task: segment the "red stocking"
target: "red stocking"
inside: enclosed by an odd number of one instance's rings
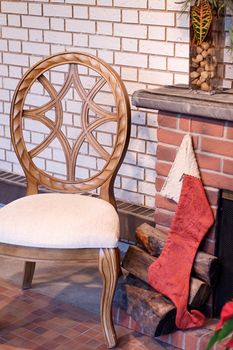
[[[179,202],[177,208],[176,214],[172,222],[169,234],[164,248],[162,253],[156,261],[149,266],[148,273],[148,280],[153,288],[170,298],[177,308],[176,321],[177,327],[182,329],[202,326],[204,322],[205,318],[203,314],[196,310],[188,311],[187,309],[189,293],[190,277],[192,267],[195,256],[200,243],[207,231],[212,225],[214,221],[213,214],[209,205],[201,180],[191,176],[184,175],[182,188]]]

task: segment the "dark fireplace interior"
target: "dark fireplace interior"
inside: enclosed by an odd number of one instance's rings
[[[233,298],[233,192],[224,190],[225,191],[220,191],[220,199],[218,209],[218,217],[216,250],[216,255],[219,257],[220,267],[219,279],[216,288],[214,298],[214,311],[216,316],[219,316],[221,308],[225,303]]]

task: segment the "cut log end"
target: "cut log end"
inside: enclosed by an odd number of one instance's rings
[[[155,330],[154,337],[158,337],[162,335],[166,335],[171,333],[177,330],[176,323],[175,325],[176,313],[176,309],[172,309],[161,319],[158,325]]]
[[[157,336],[168,334],[172,332],[176,329],[175,322],[176,310],[174,305],[166,297],[152,289],[149,285],[129,274],[128,276],[120,278],[116,291],[114,301],[115,304],[125,310],[137,323],[144,333],[152,337],[159,337]]]

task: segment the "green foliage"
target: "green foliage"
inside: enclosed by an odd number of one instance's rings
[[[192,7],[191,14],[192,24],[194,32],[195,42],[196,40],[197,44],[201,44],[203,42],[207,35],[212,21],[212,10],[210,5],[208,1],[206,0],[200,0],[198,4],[200,5],[196,4]]]
[[[206,350],[210,350],[216,343],[223,341],[225,342],[223,344],[225,349],[233,349],[233,300],[231,300],[224,304],[221,311],[220,315],[220,319],[216,326],[216,327],[215,331],[213,335],[210,339],[208,344]]]
[[[233,32],[232,28],[229,28],[229,33],[230,41],[231,45],[230,50],[233,54]]]
[[[214,11],[215,9],[219,15],[227,6],[232,7],[233,5],[233,0],[207,0],[210,5]],[[192,1],[193,0],[182,0],[176,3],[180,3],[182,6],[182,11],[186,11],[188,10],[190,5]],[[195,5],[199,6],[201,1],[202,0],[196,0]]]
[[[215,332],[213,336],[211,337],[207,346],[206,350],[210,350],[214,345],[215,344],[220,342],[224,339],[230,335],[231,335],[232,338],[233,326],[233,318],[231,319],[229,319],[222,327],[222,328]]]
[[[233,0],[195,0],[195,2],[194,6],[197,7],[201,7],[203,2],[207,3],[210,5],[211,11],[215,13],[219,16],[219,15],[223,14],[226,7],[233,9]],[[181,5],[181,11],[186,13],[189,9],[191,4],[192,4],[192,0],[181,0],[176,2]],[[230,49],[233,53],[233,30],[231,27],[229,30],[230,41],[231,45]],[[201,30],[201,26],[199,29],[197,26],[197,24],[195,24],[196,28],[193,27],[196,41],[198,41],[198,30]]]

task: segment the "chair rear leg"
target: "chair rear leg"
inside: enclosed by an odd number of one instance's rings
[[[111,249],[100,249],[99,256],[99,270],[102,276],[103,282],[103,287],[101,300],[100,313],[101,321],[102,325],[108,348],[113,348],[117,342],[117,338],[112,318],[112,303],[117,281],[119,275],[120,269],[120,257],[118,248]]]
[[[36,264],[37,263],[33,262],[26,261],[24,267],[24,273],[23,280],[22,289],[30,289],[32,285],[32,281],[35,269]]]

